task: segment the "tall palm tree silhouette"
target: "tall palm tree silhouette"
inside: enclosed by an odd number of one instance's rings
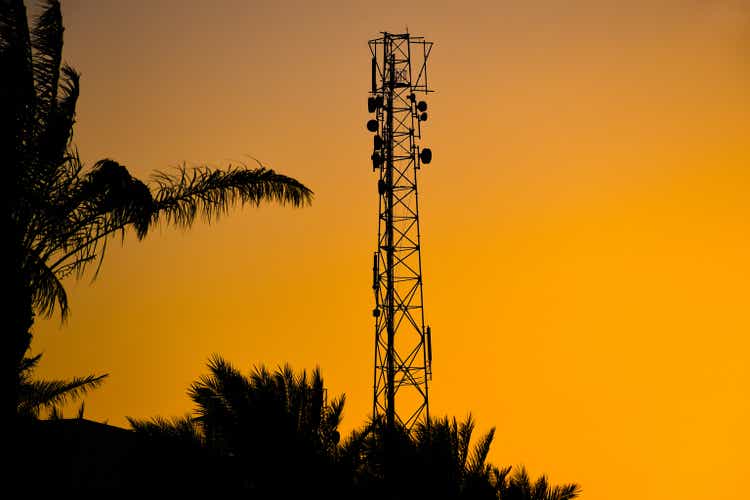
[[[223,171],[201,168],[192,170],[180,169],[175,174],[157,173],[149,185],[131,176],[125,167],[110,159],[98,161],[91,169],[85,169],[72,142],[72,133],[79,90],[79,74],[67,64],[62,64],[63,30],[61,11],[58,0],[47,0],[30,29],[23,0],[1,0],[0,5],[0,157],[3,178],[0,187],[2,210],[0,232],[3,236],[4,258],[0,260],[4,296],[0,304],[3,323],[0,348],[0,418],[14,418],[18,407],[23,360],[31,342],[30,330],[36,313],[47,317],[58,310],[64,320],[68,313],[67,293],[61,280],[72,274],[79,277],[91,264],[101,265],[109,238],[131,228],[140,240],[160,222],[189,228],[198,217],[211,221],[236,205],[275,202],[297,206],[309,204],[313,193],[298,181],[262,167],[252,169],[231,167]]]

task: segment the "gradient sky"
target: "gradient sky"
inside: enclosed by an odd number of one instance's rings
[[[63,4],[66,59],[83,74],[75,141],[85,162],[112,157],[141,177],[178,165],[252,163],[251,156],[313,188],[315,204],[303,210],[270,206],[240,210],[210,226],[201,223],[188,232],[164,228],[139,244],[133,236],[112,244],[96,283],[68,281],[72,316],[61,328],[59,318],[36,322],[34,349],[46,353],[37,374],[51,378],[109,372],[106,384],[86,398],[86,417],[126,426],[125,417],[177,416],[192,409],[185,390],[204,371],[208,355],[217,352],[246,371],[255,363],[322,369],[330,393],[347,393],[344,430],[362,424],[371,408],[373,334],[371,266],[377,231],[377,182],[370,163],[371,135],[365,129],[370,60],[366,41],[382,31],[409,31],[435,41],[429,72],[433,93],[423,143],[433,149],[434,161],[420,173],[425,315],[433,330],[434,376],[430,394],[432,414],[475,415],[479,432],[498,427],[491,458],[498,465],[526,463],[533,474],[548,473],[554,482],[578,481],[590,499],[745,499],[750,441],[750,168],[750,4],[747,0],[438,2],[67,1]]]

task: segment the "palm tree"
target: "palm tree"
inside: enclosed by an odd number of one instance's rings
[[[3,290],[2,306],[3,331],[0,338],[0,418],[13,418],[18,406],[23,359],[31,343],[31,329],[36,313],[48,317],[58,310],[64,321],[69,311],[66,291],[62,280],[72,274],[79,277],[93,264],[99,269],[110,237],[132,230],[140,240],[161,222],[188,228],[200,217],[210,222],[236,205],[275,202],[300,206],[311,202],[312,192],[296,180],[263,168],[230,167],[223,171],[201,168],[190,170],[183,168],[172,174],[157,172],[149,185],[133,177],[125,167],[110,159],[98,161],[89,169],[85,168],[72,142],[72,133],[79,90],[79,74],[67,64],[62,64],[63,30],[61,11],[58,0],[46,0],[39,16],[29,28],[23,0],[2,0],[0,4],[0,129],[0,162],[3,176],[0,188],[2,215],[0,230],[4,241],[5,255],[1,262]]]
[[[443,493],[452,498],[494,498],[494,491],[491,485],[492,467],[486,461],[496,429],[492,428],[477,441],[472,448],[471,443],[475,422],[470,414],[465,421],[459,423],[454,416],[451,420],[447,417],[431,420],[429,426],[422,422],[415,430],[414,439],[430,479],[429,483],[435,494]]]
[[[525,468],[521,465],[512,475],[508,475],[509,469],[499,476],[496,484],[499,500],[570,500],[577,497],[581,494],[581,488],[578,484],[574,483],[553,486],[549,484],[547,478],[543,475],[535,481],[531,480]]]
[[[427,483],[421,458],[418,453],[418,448],[412,434],[401,424],[389,426],[382,415],[376,415],[359,431],[355,431],[342,447],[346,453],[341,454],[349,457],[350,469],[353,473],[353,484],[357,498],[417,498],[426,497],[423,486]]]
[[[472,444],[472,436],[476,425],[470,414],[464,421],[445,417],[418,424],[411,433],[401,426],[389,431],[382,418],[374,418],[362,429],[353,433],[343,446],[340,455],[348,456],[354,472],[354,485],[357,498],[431,498],[493,500],[569,500],[578,496],[581,490],[577,484],[551,486],[544,475],[532,482],[523,466],[510,475],[512,467],[499,468],[486,461],[496,430],[491,429]]]
[[[235,490],[241,484],[236,479],[237,475],[231,470],[233,464],[228,457],[219,456],[207,447],[202,430],[193,417],[187,415],[183,417],[169,419],[158,417],[147,420],[128,419],[138,439],[139,447],[133,455],[128,465],[134,474],[133,486],[137,489],[190,493],[193,497],[196,491],[207,491],[226,488]]]
[[[402,426],[389,429],[383,418],[376,416],[363,429],[354,432],[342,447],[341,455],[348,457],[349,468],[353,471],[355,488],[359,498],[473,498],[496,498],[491,466],[485,462],[494,434],[493,428],[471,447],[472,435],[475,424],[470,414],[465,421],[460,423],[454,418],[445,417],[418,424],[411,432]]]
[[[230,457],[240,476],[256,491],[283,496],[283,492],[305,491],[309,494],[325,491],[329,498],[340,477],[338,473],[339,437],[338,427],[341,421],[345,399],[343,395],[328,402],[320,370],[316,368],[309,377],[305,370],[298,375],[287,365],[271,372],[263,366],[255,367],[247,377],[220,356],[214,354],[208,362],[209,374],[202,376],[190,386],[188,393],[196,405],[195,416],[171,421],[159,418],[143,421],[129,418],[132,427],[142,435],[155,436],[162,441],[182,436],[182,441],[202,442],[214,457]],[[294,481],[289,479],[290,470],[294,475]]]

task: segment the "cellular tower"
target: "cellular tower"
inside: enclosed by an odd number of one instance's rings
[[[425,326],[423,301],[417,172],[432,159],[431,149],[420,147],[423,123],[428,119],[427,103],[418,97],[430,93],[427,76],[427,63],[433,44],[422,37],[416,37],[407,33],[395,34],[383,32],[381,37],[368,41],[372,59],[371,87],[367,110],[375,115],[367,124],[367,129],[374,134],[373,141],[372,166],[379,176],[377,184],[379,199],[378,246],[373,258],[373,276],[375,332],[373,416],[383,416],[389,429],[398,424],[410,430],[418,421],[429,423],[428,382],[432,376],[431,329]]]

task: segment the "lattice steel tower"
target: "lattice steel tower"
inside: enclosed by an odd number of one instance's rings
[[[423,303],[420,234],[418,203],[417,172],[423,164],[430,164],[432,153],[427,147],[420,150],[421,126],[427,119],[427,103],[417,99],[416,93],[430,93],[427,78],[427,61],[433,45],[421,37],[383,32],[382,37],[368,41],[372,57],[372,79],[368,110],[376,116],[367,123],[368,130],[374,133],[372,160],[373,171],[378,170],[379,215],[378,248],[374,255],[373,274],[375,339],[373,415],[384,416],[389,429],[398,423],[410,430],[418,421],[429,422],[428,383],[432,375],[431,329],[425,326]]]

